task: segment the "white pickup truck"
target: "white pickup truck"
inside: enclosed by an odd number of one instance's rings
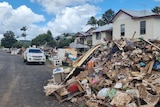
[[[29,63],[32,62],[36,62],[40,63],[45,64],[46,60],[46,57],[44,53],[40,48],[35,48],[31,47],[29,48],[28,48],[24,51],[23,55],[24,63],[25,61],[27,65]]]

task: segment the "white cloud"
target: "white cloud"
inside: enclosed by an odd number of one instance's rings
[[[19,30],[24,26],[28,26],[29,27],[33,25],[35,23],[42,22],[40,21],[45,21],[45,19],[43,15],[39,15],[35,13],[32,12],[32,10],[24,5],[21,6],[16,9],[13,9],[11,5],[10,5],[6,2],[0,2],[0,21],[1,19],[0,26],[0,34],[6,33],[5,32],[10,30],[14,32],[16,36],[17,35],[21,35],[22,31]]]
[[[3,38],[3,34],[0,34],[0,40]],[[2,41],[0,41],[0,42],[1,42]]]
[[[34,0],[30,0],[30,2],[34,3],[36,1]]]
[[[153,1],[160,2],[160,0],[155,0]]]
[[[31,9],[30,9],[24,5],[23,5],[18,8],[14,10],[12,10],[10,15],[6,21],[5,19],[5,23],[6,25],[10,25],[15,26],[18,22],[19,26],[21,24],[22,26],[26,25],[30,25],[30,24],[42,21],[46,20],[44,18],[44,16],[33,13]]]
[[[60,12],[62,12],[60,11],[67,7],[77,6],[78,5],[82,5],[86,3],[91,3],[100,2],[104,0],[31,0],[32,2],[36,2],[35,1],[41,4],[45,9],[48,13],[52,13],[56,14]]]
[[[95,7],[95,6],[87,4],[84,4],[86,5],[72,7],[72,8],[67,7],[60,13],[56,15],[56,19],[54,21],[50,21],[48,24],[48,27],[53,30],[51,31],[55,33],[52,35],[56,35],[67,32],[75,32],[75,33],[81,30],[83,26],[84,25],[85,25],[88,19],[92,16],[96,15],[96,12],[98,8]]]
[[[12,30],[15,34],[20,36],[22,33],[23,32],[19,30],[24,26],[27,26],[28,28],[27,33],[28,37],[26,38],[30,40],[34,38],[38,35],[42,33],[46,33],[48,31],[46,30],[51,30],[53,36],[56,36],[63,33],[70,32],[75,32],[75,33],[83,29],[83,28],[86,24],[88,20],[91,16],[95,16],[99,8],[95,6],[90,4],[92,2],[98,2],[103,0],[30,0],[30,2],[35,3],[37,2],[41,4],[45,9],[48,13],[53,13],[49,15],[53,15],[53,19],[49,21],[48,22],[46,25],[42,26],[38,26],[37,22],[38,23],[44,21],[45,21],[45,19],[43,15],[41,15],[34,13],[31,9],[24,5],[21,6],[15,9],[13,9],[11,5],[6,2],[0,2],[0,20],[4,20],[1,22],[0,23],[0,34],[2,34],[9,30]]]
[[[44,33],[46,33],[48,29],[47,27],[42,27],[35,25],[34,26],[33,24],[29,26],[26,32],[27,34],[27,38],[28,40],[32,40],[34,38],[38,35]],[[20,38],[18,39],[25,39],[22,37]]]

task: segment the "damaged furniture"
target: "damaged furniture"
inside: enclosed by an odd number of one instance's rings
[[[77,80],[75,81],[74,81],[65,85],[61,87],[56,89],[53,93],[55,95],[59,102],[62,102],[70,99],[73,98],[73,97],[81,94],[84,93],[84,89],[83,88],[78,80]]]

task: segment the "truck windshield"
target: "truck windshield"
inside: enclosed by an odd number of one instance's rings
[[[29,53],[42,53],[41,50],[37,49],[29,49]]]

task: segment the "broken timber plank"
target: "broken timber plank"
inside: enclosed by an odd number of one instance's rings
[[[159,50],[160,50],[160,48],[154,44],[142,38],[139,39],[142,40],[153,46]]]
[[[152,72],[153,64],[154,66],[154,61],[151,61],[150,64],[148,71],[148,75],[149,74]]]
[[[86,59],[98,48],[103,45],[101,44],[99,44],[93,47],[83,55],[79,58],[81,59],[78,59],[78,60],[74,62],[73,67],[81,66]]]
[[[76,69],[77,67],[81,66],[86,59],[98,48],[103,45],[101,44],[99,44],[93,47],[83,55],[76,61],[74,62],[73,66],[74,68],[72,70],[67,76],[64,80],[64,82],[71,76]]]

